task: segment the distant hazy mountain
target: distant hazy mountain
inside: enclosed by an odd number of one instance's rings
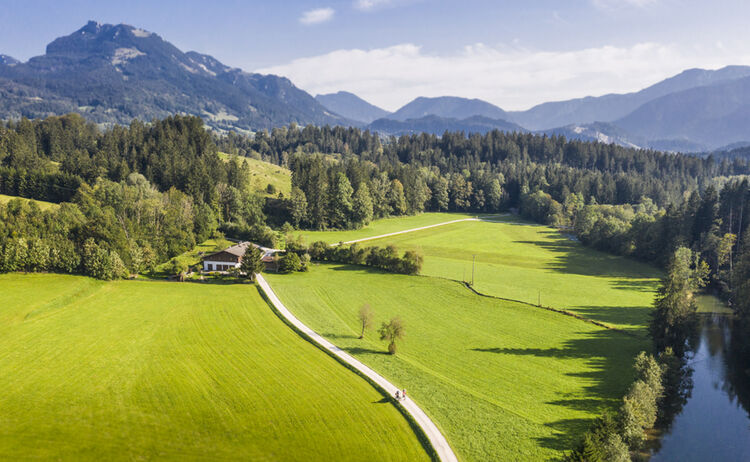
[[[573,124],[584,124],[597,121],[612,122],[629,114],[645,103],[669,94],[701,86],[716,85],[740,78],[750,76],[750,66],[729,66],[715,71],[699,69],[688,70],[638,92],[625,94],[611,94],[599,97],[587,97],[565,101],[544,103],[525,111],[510,112],[507,118],[527,128],[534,130],[546,129]]]
[[[700,87],[674,93],[652,100],[626,116],[613,123],[634,136],[645,138],[656,148],[655,142],[676,141],[687,141],[701,145],[705,149],[712,150],[729,144],[747,141],[750,137],[750,76],[718,84]]]
[[[696,154],[703,157],[711,155],[719,159],[725,159],[732,160],[737,159],[750,160],[750,146],[744,145],[746,146],[739,147],[732,149],[723,149],[711,152],[706,152]]]
[[[388,117],[390,119],[404,121],[408,119],[418,119],[430,115],[448,118],[463,119],[474,116],[481,116],[493,119],[507,119],[507,113],[498,107],[481,100],[447,96],[433,98],[419,97],[404,106]]]
[[[368,102],[352,93],[344,91],[340,91],[336,93],[317,95],[316,100],[329,110],[344,117],[367,124],[377,119],[387,117],[391,113]]]
[[[400,135],[420,133],[427,133],[441,135],[447,131],[462,131],[466,133],[479,133],[484,134],[495,129],[510,132],[525,132],[526,130],[516,124],[499,119],[493,119],[481,116],[475,116],[463,119],[441,117],[434,115],[403,121],[388,119],[378,119],[368,126],[369,130],[390,135]]]
[[[208,125],[221,129],[252,129],[269,128],[294,122],[301,124],[348,124],[352,122],[330,112],[307,93],[294,86],[288,79],[270,75],[252,74],[228,67],[211,57],[194,52],[184,53],[155,34],[126,25],[104,25],[89,21],[84,27],[70,35],[56,39],[47,46],[45,55],[32,58],[26,63],[0,62],[0,118],[17,117],[41,117],[68,112],[78,112],[98,123],[127,123],[134,118],[148,120],[176,113],[194,114],[203,117]]]
[[[0,65],[10,65],[19,63],[19,61],[12,57],[7,55],[1,54],[0,55]]]
[[[642,147],[645,142],[644,140],[637,140],[617,126],[608,123],[597,122],[589,124],[573,124],[562,127],[537,132],[549,135],[564,136],[569,139],[576,139],[584,141],[595,141],[607,144],[615,143],[623,146],[637,148]]]

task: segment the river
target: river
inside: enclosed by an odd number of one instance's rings
[[[696,345],[690,353],[687,362],[692,371],[692,388],[684,405],[662,437],[659,448],[651,459],[652,462],[681,461],[750,461],[750,405],[747,398],[750,394],[750,381],[741,368],[750,368],[750,363],[736,358],[732,351],[732,319],[726,315],[704,314],[701,318],[700,334]]]

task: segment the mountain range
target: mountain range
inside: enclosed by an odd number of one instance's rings
[[[352,120],[364,123],[370,123],[378,119],[388,117],[391,113],[366,101],[352,93],[344,91],[340,91],[336,93],[316,95],[315,99],[325,107],[334,112]]]
[[[253,131],[295,123],[300,124],[356,126],[391,135],[425,132],[441,134],[447,130],[484,133],[493,129],[561,135],[572,138],[663,150],[703,152],[750,144],[750,66],[730,66],[717,70],[691,69],[637,92],[544,103],[525,111],[506,111],[486,101],[456,97],[419,97],[391,113],[345,91],[313,97],[283,77],[246,72],[226,65],[210,56],[193,51],[183,52],[156,34],[127,25],[100,24],[92,21],[74,33],[57,39],[47,46],[45,54],[22,62],[0,53],[0,118],[39,117],[76,111],[98,124],[128,123],[134,118],[149,120],[179,113],[199,115],[213,130]]]
[[[129,123],[134,117],[148,120],[176,113],[194,114],[203,117],[207,125],[220,130],[231,129],[250,130],[269,128],[294,122],[302,124],[350,124],[354,122],[330,112],[307,93],[294,86],[288,79],[278,76],[254,74],[231,68],[211,57],[194,52],[184,53],[157,35],[131,26],[102,24],[91,21],[73,34],[56,39],[47,46],[45,54],[21,63],[4,56],[0,63],[0,117],[42,117],[69,112],[78,112],[96,123]]]
[[[470,115],[487,116],[501,130],[528,131],[590,141],[619,144],[624,146],[676,151],[700,152],[718,150],[730,145],[750,145],[750,66],[729,66],[718,70],[691,69],[635,93],[608,95],[541,104],[525,111],[508,112],[481,100],[451,97],[435,98],[417,98],[389,116],[392,122],[376,121],[370,127],[391,134],[413,133],[416,127],[440,127],[440,131],[453,124],[450,130],[458,130],[483,132],[488,124],[477,127],[462,122]],[[408,126],[393,123],[409,118]],[[425,130],[434,133],[443,133],[437,130]],[[427,120],[420,119],[429,116]]]

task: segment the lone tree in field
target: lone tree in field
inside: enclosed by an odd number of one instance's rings
[[[366,330],[370,329],[372,326],[374,317],[374,313],[369,304],[365,303],[360,309],[358,315],[359,320],[361,324],[361,335],[359,336],[359,340],[363,338]]]
[[[264,265],[261,259],[263,255],[262,251],[258,248],[249,244],[242,259],[240,270],[245,273],[245,277],[253,281],[255,280],[255,274],[263,271]]]
[[[398,317],[394,317],[387,323],[383,323],[379,329],[380,339],[389,342],[388,348],[388,352],[392,355],[396,353],[396,341],[401,339],[405,336],[405,331],[402,320]]]

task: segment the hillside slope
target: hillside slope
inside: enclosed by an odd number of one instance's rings
[[[721,84],[699,87],[667,95],[649,102],[626,116],[613,123],[634,135],[656,142],[663,140],[686,140],[703,145],[706,149],[715,149],[729,144],[750,141],[750,132],[747,127],[750,122],[750,76]]]

